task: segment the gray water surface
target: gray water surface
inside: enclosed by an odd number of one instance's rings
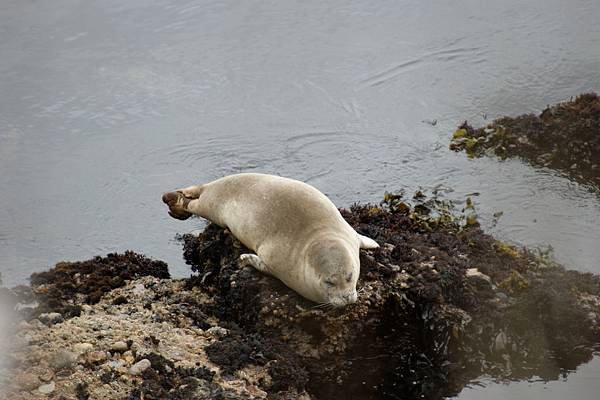
[[[4,0],[0,4],[0,269],[5,285],[24,283],[31,272],[44,270],[61,260],[79,260],[129,248],[168,262],[175,277],[189,274],[173,235],[203,228],[200,220],[177,221],[170,218],[160,200],[161,192],[243,171],[274,173],[307,181],[328,194],[338,206],[379,200],[385,191],[439,188],[446,197],[461,203],[472,192],[486,230],[504,240],[528,246],[553,246],[556,259],[572,268],[600,273],[600,195],[549,170],[533,168],[518,160],[470,159],[447,149],[452,130],[465,118],[478,126],[498,116],[540,111],[546,106],[585,91],[600,90],[600,3],[594,0],[532,1],[326,1],[110,1],[94,2],[69,0],[39,1]],[[491,216],[500,210],[505,213],[496,224]]]

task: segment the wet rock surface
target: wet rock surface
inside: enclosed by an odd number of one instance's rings
[[[497,119],[486,127],[475,129],[466,122],[455,131],[450,145],[451,149],[458,151],[463,150],[471,157],[479,157],[483,155],[494,155],[501,158],[520,157],[535,165],[553,168],[583,183],[590,183],[600,187],[600,99],[596,93],[581,94],[574,100],[548,107],[538,116],[531,114]]]
[[[470,215],[457,213],[449,203],[417,193],[409,202],[400,194],[387,194],[381,205],[357,205],[341,213],[359,232],[377,240],[381,249],[361,252],[360,301],[343,309],[318,308],[277,281],[248,267],[238,267],[238,256],[248,251],[227,231],[210,224],[199,236],[183,235],[184,256],[194,273],[190,279],[173,280],[164,275],[149,273],[161,265],[147,261],[118,287],[106,289],[93,302],[86,291],[74,291],[47,278],[41,299],[59,299],[56,310],[46,303],[39,303],[45,313],[59,312],[64,318],[53,323],[39,322],[39,312],[30,310],[20,313],[26,323],[16,321],[13,328],[19,346],[9,352],[13,367],[0,375],[12,399],[33,399],[45,397],[39,387],[55,398],[174,399],[332,399],[344,392],[351,399],[434,399],[457,394],[466,383],[483,375],[504,379],[523,379],[535,376],[553,380],[590,359],[600,343],[600,277],[563,269],[544,255],[507,245],[482,232]],[[22,288],[6,296],[20,300],[36,298],[40,285],[28,292]],[[79,273],[76,268],[66,270],[61,262],[48,276],[71,277]],[[139,267],[143,257],[129,253],[124,269]],[[66,313],[64,304],[81,309],[78,315]],[[86,268],[88,262],[70,264]]]

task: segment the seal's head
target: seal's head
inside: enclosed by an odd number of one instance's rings
[[[306,274],[313,275],[310,279],[312,290],[312,296],[305,296],[312,300],[321,303],[327,303],[339,308],[356,302],[358,297],[356,289],[360,268],[358,249],[353,249],[351,245],[342,239],[329,238],[322,240],[315,241],[310,247],[307,254],[307,269]]]

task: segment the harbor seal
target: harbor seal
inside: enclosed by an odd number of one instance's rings
[[[186,219],[193,215],[201,216],[227,229],[248,248],[257,253],[240,255],[241,265],[250,265],[262,272],[272,275],[304,297],[315,302],[340,307],[357,301],[356,286],[360,270],[359,249],[371,249],[379,247],[375,241],[359,234],[344,220],[336,206],[322,193],[312,186],[297,180],[271,175],[252,173],[243,173],[225,177],[206,184],[188,187],[164,194],[162,199],[169,207],[169,214],[176,219]]]

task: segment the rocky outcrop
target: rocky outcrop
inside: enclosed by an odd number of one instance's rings
[[[238,265],[237,257],[247,250],[228,232],[211,224],[199,236],[183,235],[184,256],[194,273],[190,279],[168,279],[159,263],[131,253],[66,265],[61,263],[42,280],[33,278],[31,288],[3,289],[4,297],[14,303],[39,302],[38,307],[19,311],[22,320],[13,323],[14,339],[12,348],[3,350],[12,365],[1,374],[10,399],[64,398],[75,399],[240,399],[261,398],[284,399],[329,399],[350,391],[356,399],[394,398],[400,392],[404,398],[440,398],[458,393],[467,382],[484,374],[500,378],[522,379],[537,375],[550,380],[590,359],[600,340],[600,277],[566,270],[541,254],[507,245],[482,232],[472,214],[457,213],[450,203],[418,193],[409,201],[396,194],[388,194],[380,205],[355,206],[341,214],[361,233],[378,240],[382,248],[361,253],[360,297],[356,304],[340,309],[317,307],[272,278]],[[100,279],[88,279],[91,272],[104,265],[121,266]],[[110,276],[124,270],[137,271],[113,286]]]

